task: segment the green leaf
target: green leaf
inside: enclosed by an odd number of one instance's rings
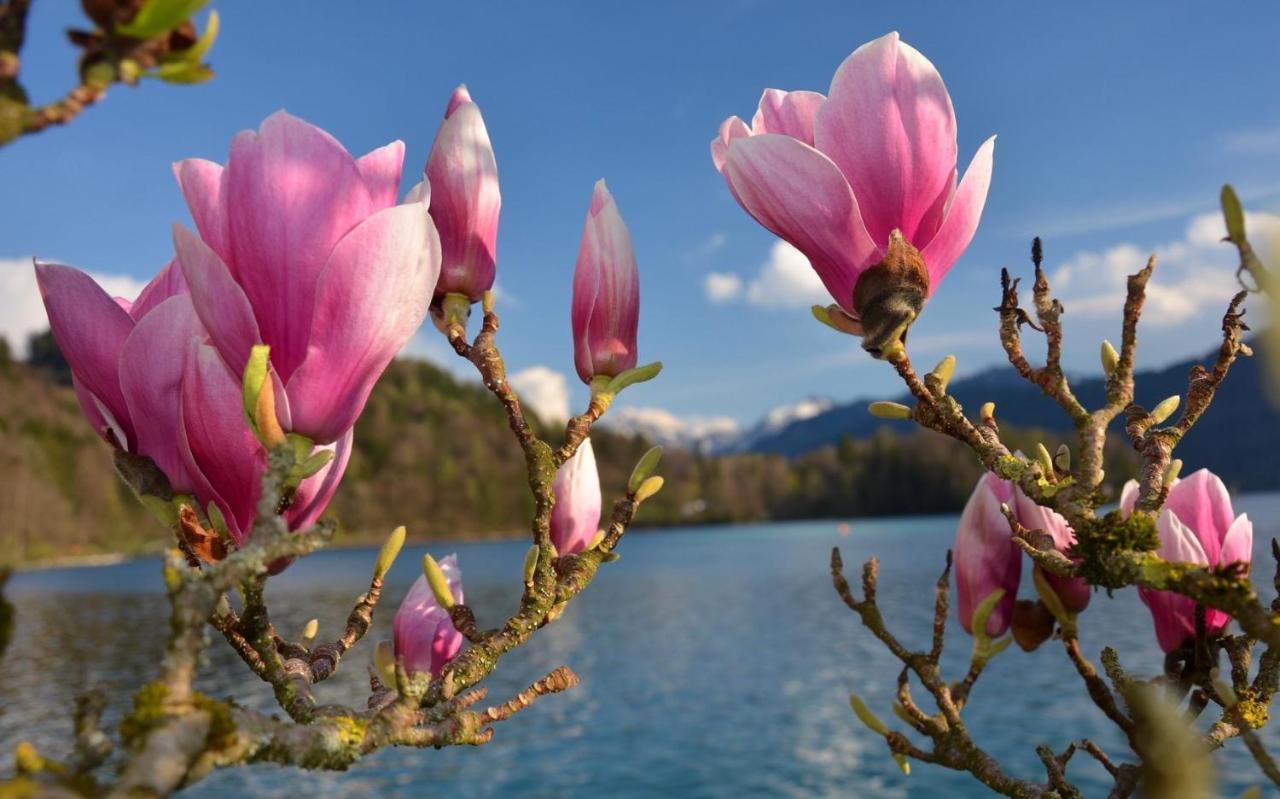
[[[651,474],[656,467],[663,453],[663,447],[655,446],[646,452],[637,462],[629,479],[628,490],[634,494]]]
[[[615,394],[632,385],[648,381],[656,377],[661,371],[663,367],[661,362],[654,362],[649,364],[637,367],[620,373],[610,381],[608,389],[610,393]]]
[[[149,39],[172,30],[185,21],[207,4],[208,0],[147,0],[130,23],[115,28],[115,33],[139,39]]]

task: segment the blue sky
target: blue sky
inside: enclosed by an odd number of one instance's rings
[[[772,407],[815,394],[847,399],[897,393],[892,370],[861,355],[856,343],[811,321],[800,285],[788,308],[751,303],[749,287],[776,255],[773,238],[735,205],[710,161],[707,144],[726,115],[751,116],[763,87],[826,90],[835,68],[856,46],[895,28],[939,67],[957,108],[962,166],[985,137],[998,133],[991,193],[980,231],[912,333],[916,358],[926,366],[950,351],[966,374],[1000,361],[994,314],[999,266],[1026,269],[1030,236],[1042,234],[1051,268],[1064,271],[1070,366],[1095,370],[1098,339],[1117,336],[1117,314],[1108,308],[1119,275],[1155,248],[1170,265],[1155,305],[1163,319],[1144,336],[1143,363],[1156,366],[1211,347],[1224,296],[1231,292],[1230,252],[1213,246],[1212,212],[1221,182],[1233,181],[1252,208],[1280,205],[1280,65],[1274,57],[1280,7],[1270,4],[1123,4],[688,2],[603,3],[220,2],[223,33],[210,57],[218,76],[203,86],[120,88],[73,124],[0,149],[0,260],[39,254],[104,274],[144,278],[170,257],[170,222],[189,221],[169,165],[189,155],[224,160],[230,136],[282,107],[328,129],[357,154],[399,137],[408,144],[405,188],[422,167],[451,89],[464,81],[483,110],[497,155],[504,199],[498,253],[506,354],[512,370],[541,365],[570,377],[575,406],[586,396],[573,374],[568,314],[571,275],[592,183],[605,176],[632,231],[642,274],[641,359],[665,361],[662,379],[630,391],[625,402],[689,416],[731,416],[747,424]],[[59,31],[78,22],[78,3],[35,2],[23,75],[34,97],[51,98],[70,85],[72,52]],[[12,274],[0,286],[0,317],[20,318],[33,299]],[[715,302],[706,289],[712,272],[742,287],[737,300]],[[429,326],[414,351],[445,357]],[[758,293],[777,306],[791,295],[766,281]]]

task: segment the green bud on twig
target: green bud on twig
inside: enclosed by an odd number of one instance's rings
[[[1221,191],[1220,199],[1228,240],[1237,244],[1242,242],[1246,239],[1244,213],[1240,201],[1233,187],[1229,184],[1224,184]]]
[[[850,694],[850,704],[854,713],[862,723],[878,735],[884,736],[889,733],[889,729],[867,706],[857,694]]]
[[[628,492],[635,493],[641,485],[652,473],[663,455],[663,448],[658,445],[648,450],[637,462],[628,481]]]
[[[1169,464],[1163,476],[1162,483],[1164,487],[1171,487],[1178,479],[1181,470],[1184,462],[1180,459],[1174,459]]]
[[[492,290],[487,290],[482,297],[482,310],[486,315],[493,312],[496,302],[496,293]]]
[[[150,39],[176,28],[207,4],[208,0],[146,0],[133,18],[126,24],[116,26],[115,33],[138,39]]]
[[[988,621],[992,613],[1005,594],[1005,589],[998,588],[985,597],[975,609],[972,620],[971,629],[973,630],[974,642],[972,659],[974,663],[984,664],[1009,646],[1013,639],[1009,636],[993,641],[986,630]]]
[[[1036,447],[1036,458],[1047,476],[1051,476],[1055,474],[1053,459],[1046,447],[1042,442],[1037,442]]]
[[[405,526],[398,526],[390,535],[383,545],[375,563],[374,576],[379,579],[383,578],[389,571],[400,552],[406,539],[406,530]]]
[[[605,530],[601,529],[592,538],[587,547],[587,551],[595,550],[603,541],[606,535]]]
[[[980,409],[980,417],[984,423],[989,423],[994,422],[995,402],[985,402]]]
[[[912,411],[908,406],[899,403],[887,401],[877,401],[869,404],[868,409],[871,415],[881,419],[902,420],[910,419]]]
[[[1177,409],[1180,403],[1180,395],[1172,395],[1156,405],[1150,414],[1154,424],[1161,424],[1173,414]]]
[[[948,355],[940,361],[931,373],[938,381],[940,389],[944,392],[949,382],[953,375],[957,361],[955,355]]]
[[[1101,351],[1100,356],[1104,374],[1109,377],[1114,373],[1118,366],[1119,362],[1119,354],[1109,340],[1104,340],[1101,345]]]
[[[535,544],[530,547],[524,559],[523,568],[523,576],[525,584],[530,584],[533,582],[536,568],[538,561],[540,552],[539,547]]]
[[[456,604],[445,576],[437,561],[429,554],[424,554],[422,565],[425,578],[437,601],[444,609],[451,609]]]
[[[664,484],[664,479],[660,476],[653,476],[644,480],[640,486],[633,494],[634,499],[637,504],[642,503],[660,491]]]
[[[850,335],[860,336],[864,335],[864,330],[860,322],[850,317],[840,306],[833,304],[824,307],[817,305],[811,306],[811,311],[815,319],[838,332]]]
[[[318,634],[318,619],[313,618],[306,623],[301,635],[301,643],[305,646],[309,646],[315,639]]]
[[[387,638],[376,643],[374,654],[374,669],[381,682],[388,687],[394,687],[396,683],[396,660],[393,642]]]
[[[1071,457],[1070,448],[1064,443],[1059,445],[1055,455],[1054,462],[1055,466],[1062,472],[1070,472],[1071,466]]]
[[[441,306],[446,332],[451,325],[460,325],[465,329],[471,313],[471,298],[465,294],[453,292],[445,293]]]

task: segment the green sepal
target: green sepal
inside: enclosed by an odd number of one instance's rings
[[[187,20],[207,4],[208,0],[147,0],[129,23],[115,27],[114,32],[121,35],[139,39],[149,39],[172,30]]]
[[[615,395],[629,386],[651,380],[658,376],[663,367],[661,361],[657,361],[625,371],[613,377],[608,386],[608,391]]]

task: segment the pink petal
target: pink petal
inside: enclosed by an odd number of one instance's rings
[[[711,143],[711,151],[713,162],[717,170],[723,172],[729,146],[734,139],[741,137],[750,137],[752,133],[745,123],[736,115],[727,119],[722,123],[717,136]]]
[[[1055,549],[1067,554],[1077,541],[1074,532],[1065,518],[1052,509],[1037,504],[1019,489],[1015,489],[1014,511],[1019,523],[1030,530],[1041,530],[1053,537]],[[1078,612],[1087,607],[1092,595],[1091,589],[1083,579],[1076,577],[1062,577],[1042,570],[1044,579],[1058,596],[1069,611]]]
[[[174,246],[192,298],[192,302],[212,342],[238,378],[248,360],[251,348],[262,340],[250,303],[222,260],[208,245],[180,225],[173,227]],[[276,360],[272,349],[272,364]]]
[[[458,86],[451,95],[446,107],[445,116],[446,119],[452,116],[459,107],[465,104],[474,103],[465,84]]]
[[[1139,498],[1140,490],[1136,480],[1129,479],[1123,486],[1119,502],[1119,508],[1125,518],[1131,515]]]
[[[337,490],[350,458],[352,450],[353,431],[349,430],[340,439],[324,448],[334,451],[334,457],[321,471],[301,483],[295,492],[292,504],[287,512],[289,528],[296,531],[303,531],[312,526],[324,512]]]
[[[551,537],[558,554],[564,556],[584,551],[598,532],[601,517],[602,495],[596,462],[590,438],[583,441],[573,456],[559,467],[553,483],[554,503],[551,520]]]
[[[636,365],[639,304],[638,271],[629,232],[604,181],[595,184],[575,269],[571,317],[575,346],[575,364],[580,377],[588,384],[594,375],[614,376]]]
[[[405,147],[403,141],[396,140],[357,159],[356,166],[365,181],[375,206],[381,208],[396,204],[402,172]]]
[[[1233,524],[1234,515],[1229,494],[1221,479],[1206,469],[1201,469],[1182,479],[1170,489],[1164,510],[1171,512],[1194,533],[1208,558],[1207,562],[1216,565],[1219,561],[1222,542]]]
[[[37,281],[55,339],[79,385],[102,404],[102,410],[111,417],[124,433],[127,440],[118,443],[127,448],[135,439],[135,430],[119,383],[118,374],[120,352],[135,324],[130,316],[86,274],[72,267],[36,261],[35,266]]]
[[[1191,563],[1201,565],[1211,565],[1205,549],[1193,530],[1186,525],[1166,506],[1157,518],[1157,530],[1160,542],[1156,552],[1161,558],[1170,561]]]
[[[991,136],[978,150],[970,164],[958,188],[949,200],[949,206],[937,234],[920,250],[930,275],[931,292],[935,290],[955,262],[970,243],[978,225],[986,200],[992,171],[995,136]]]
[[[898,228],[909,242],[920,246],[919,235],[932,236],[933,230],[921,230],[921,222],[950,189],[957,156],[956,123],[950,97],[936,68],[919,51],[900,41],[896,31],[861,46],[843,62],[833,78],[828,100],[818,112],[815,132],[817,149],[829,156],[844,173],[858,201],[867,231],[877,244],[885,246],[891,231]]]
[[[995,590],[1003,588],[1005,593],[988,619],[987,634],[994,636],[1003,634],[1010,625],[1021,573],[1022,560],[1021,551],[1012,540],[1012,530],[1001,509],[1001,504],[1008,504],[1014,494],[1011,484],[989,473],[979,481],[962,514],[958,527],[954,550],[958,616],[964,629],[971,632],[973,616],[979,604]]]
[[[837,303],[853,315],[853,288],[862,271],[877,261],[880,255],[861,220],[858,203],[839,169],[824,154],[792,138],[777,133],[735,139],[729,149],[723,172],[739,204],[763,226],[790,243],[805,255]]]
[[[123,448],[127,450],[132,443],[123,428],[115,417],[100,399],[87,390],[73,372],[72,377],[73,390],[84,414],[93,430],[105,440],[110,440],[109,436],[113,436],[115,441]]]
[[[173,169],[199,234],[221,257],[228,258],[226,223],[222,203],[222,188],[224,176],[224,166],[202,159],[187,159],[174,164]]]
[[[197,498],[203,503],[216,502],[224,515],[237,544],[242,544],[250,533],[260,489],[259,479],[265,467],[265,456],[244,415],[242,393],[239,381],[228,369],[215,349],[202,344],[187,360],[187,372],[182,385],[181,419],[185,442],[184,458],[195,485]]]
[[[337,242],[378,208],[354,159],[330,134],[282,111],[265,120],[258,133],[244,131],[233,140],[224,187],[230,255],[227,267],[251,304],[264,342],[272,347],[272,363],[286,382],[305,357],[315,298],[315,284]]]
[[[374,214],[339,242],[318,281],[306,359],[285,385],[292,411],[293,429],[322,445],[337,440],[354,425],[377,378],[425,319],[439,272],[441,252],[425,209],[421,204],[396,205]]]
[[[766,89],[760,101],[757,113],[753,119],[751,130],[752,134],[779,133],[795,138],[810,146],[814,146],[814,130],[817,113],[827,98],[819,92],[799,91],[787,92],[775,89]]]
[[[1224,566],[1233,563],[1243,563],[1247,565],[1251,562],[1253,547],[1253,525],[1246,514],[1241,514],[1232,524],[1222,542],[1222,548],[1217,565]]]
[[[144,288],[128,310],[135,323],[157,306],[172,297],[187,292],[188,288],[180,266],[175,258],[166,265]]]
[[[182,458],[179,442],[181,435],[179,413],[181,390],[187,358],[205,334],[187,293],[165,300],[143,317],[123,345],[120,358],[120,383],[132,419],[138,420],[135,452],[150,458],[167,476],[176,493],[191,493],[194,485]]]
[[[1140,587],[1138,591],[1140,597],[1151,613],[1158,643],[1163,651],[1168,653],[1177,649],[1195,634],[1195,604],[1193,600],[1172,592],[1154,591]],[[1206,628],[1209,620],[1206,613]]]
[[[496,245],[501,199],[495,156],[479,107],[468,99],[464,102],[451,103],[449,113],[438,132],[427,162],[426,173],[432,192],[430,213],[439,233],[443,257],[440,280],[437,289],[440,293],[461,293],[477,301],[492,287],[496,272]]]

